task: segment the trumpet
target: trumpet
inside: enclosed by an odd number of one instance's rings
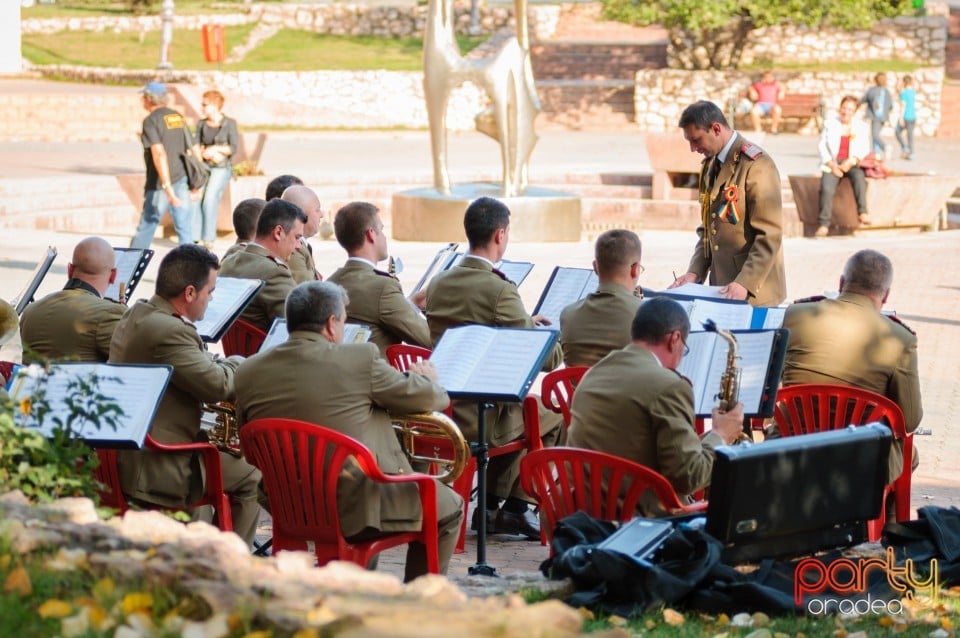
[[[217,403],[205,403],[203,407],[204,413],[201,417],[201,426],[207,435],[208,441],[221,451],[232,455],[238,458],[242,456],[240,448],[239,432],[237,426],[236,413],[234,405],[228,402],[221,402]]]
[[[739,400],[739,393],[741,374],[741,369],[737,366],[738,348],[735,336],[729,331],[720,329],[713,320],[709,320],[703,324],[705,330],[715,332],[728,343],[727,364],[721,379],[720,390],[716,396],[720,410],[726,412],[733,408]],[[753,443],[753,437],[742,431],[734,445],[749,445]]]
[[[392,424],[399,440],[401,447],[411,462],[420,462],[440,466],[442,472],[435,478],[447,484],[454,482],[464,470],[471,455],[471,450],[456,423],[442,412],[428,412],[403,415],[391,415]]]

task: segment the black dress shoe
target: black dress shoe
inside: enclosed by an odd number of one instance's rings
[[[495,523],[497,516],[497,510],[486,510],[486,530],[488,534],[495,533]],[[473,511],[471,526],[471,530],[478,531],[480,518],[478,517],[481,510],[478,508]]]
[[[496,517],[496,533],[501,534],[523,535],[532,540],[539,540],[541,532],[539,519],[535,513],[529,509],[521,513],[513,513],[500,509]]]

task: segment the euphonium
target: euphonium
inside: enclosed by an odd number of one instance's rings
[[[228,402],[220,402],[218,403],[205,403],[203,408],[206,416],[213,415],[213,419],[201,417],[201,423],[210,442],[217,447],[220,451],[225,452],[237,457],[241,457],[239,434],[236,422],[236,415],[234,405]]]
[[[720,392],[715,396],[718,400],[718,406],[721,411],[726,412],[733,408],[739,402],[739,393],[741,370],[737,365],[738,353],[738,348],[736,339],[730,331],[720,329],[712,319],[702,324],[706,330],[715,332],[728,343],[727,363],[724,372],[721,377]],[[742,432],[734,444],[751,444],[754,440],[746,433]]]
[[[428,412],[403,415],[391,415],[391,419],[402,448],[410,460],[441,466],[441,473],[435,477],[445,483],[451,483],[457,479],[463,471],[471,455],[470,448],[456,423],[442,412]],[[449,450],[446,455],[440,454],[445,450]]]

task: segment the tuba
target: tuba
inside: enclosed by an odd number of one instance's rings
[[[204,403],[203,408],[203,414],[201,418],[201,427],[205,432],[210,443],[221,451],[232,455],[238,458],[242,456],[234,405],[228,402],[221,402],[217,403]]]
[[[716,396],[720,410],[726,412],[733,408],[739,400],[739,394],[741,370],[737,365],[738,353],[738,348],[736,339],[730,331],[720,329],[713,320],[709,320],[703,324],[705,330],[714,332],[728,343],[727,362],[724,372],[721,377],[720,390]],[[754,443],[751,436],[742,431],[734,445],[748,445]]]
[[[442,472],[435,477],[446,484],[453,483],[464,470],[471,455],[470,447],[459,428],[451,418],[440,412],[427,412],[404,415],[391,415],[391,419],[402,449],[412,463],[417,462],[440,466]]]

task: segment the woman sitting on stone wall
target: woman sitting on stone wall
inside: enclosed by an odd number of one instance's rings
[[[838,117],[826,121],[818,145],[822,170],[819,200],[818,228],[815,233],[816,238],[828,235],[834,195],[841,179],[848,178],[852,184],[860,224],[870,225],[866,200],[866,180],[864,172],[859,164],[870,152],[870,132],[868,124],[862,119],[853,119],[859,105],[859,99],[848,94],[841,99]]]

